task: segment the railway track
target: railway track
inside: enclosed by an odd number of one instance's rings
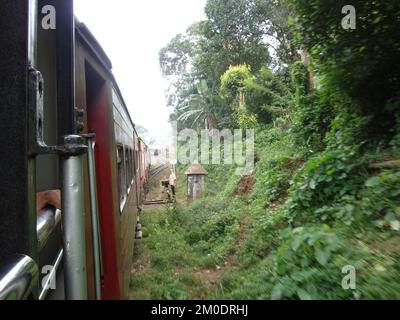
[[[154,168],[149,170],[149,180],[155,179],[159,174],[169,168],[169,164],[168,163],[164,163],[164,164],[158,166]],[[146,205],[150,205],[165,204],[171,202],[165,199],[160,199],[154,200],[146,199],[143,204]]]
[[[160,165],[157,167],[153,169],[150,169],[149,174],[150,179],[169,167],[170,166],[166,163],[161,165]]]

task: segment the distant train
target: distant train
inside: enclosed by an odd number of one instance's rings
[[[168,162],[169,152],[168,153],[168,148],[159,146],[161,147],[154,147],[149,150],[151,158],[150,159],[151,166],[159,166]]]
[[[148,146],[139,138],[118,85],[113,75],[111,62],[97,41],[84,24],[77,21],[73,14],[73,1],[22,1],[6,0],[1,3],[0,32],[0,92],[2,96],[0,118],[3,133],[0,139],[0,147],[3,152],[0,158],[0,174],[2,178],[0,209],[1,220],[0,233],[0,299],[128,299],[132,259],[135,237],[141,237],[137,226],[148,180],[151,156]],[[35,210],[36,193],[48,190],[61,190],[62,210],[49,206],[39,212]],[[42,29],[40,22],[41,8],[51,2],[57,11],[57,29]]]

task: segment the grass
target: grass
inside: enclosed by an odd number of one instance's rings
[[[144,211],[141,218],[143,229],[143,239],[136,244],[135,248],[131,294],[131,299],[213,299],[221,296],[225,272],[233,266],[235,253],[243,240],[249,214],[242,208],[246,208],[246,200],[242,197],[238,196],[232,199],[209,195],[197,201],[187,204],[185,190],[182,186],[185,181],[184,170],[178,170],[178,188],[177,192],[178,204],[159,207]]]
[[[209,294],[212,289],[212,283],[204,282],[201,271],[214,266],[215,262],[214,259],[204,252],[209,249],[199,244],[196,248],[192,248],[186,238],[190,237],[189,232],[184,232],[181,225],[176,225],[177,220],[173,215],[178,213],[174,210],[166,209],[154,209],[146,213],[142,219],[144,227],[144,239],[136,245],[135,254],[135,262],[134,267],[136,271],[131,284],[132,289],[131,299],[202,299],[211,298]]]
[[[187,202],[184,168],[178,169],[178,205],[150,209],[144,212],[142,220],[144,238],[135,246],[134,272],[131,284],[131,299],[400,299],[400,170],[385,170],[371,174],[363,169],[372,157],[375,161],[382,160],[373,151],[360,155],[353,154],[351,163],[347,161],[349,152],[322,152],[305,156],[306,152],[293,147],[290,137],[273,129],[259,133],[256,168],[252,177],[242,178],[233,175],[234,167],[218,166],[208,167],[209,174],[206,180],[206,193],[203,198],[193,202]],[[352,265],[356,268],[356,290],[346,290],[342,289],[343,266]]]

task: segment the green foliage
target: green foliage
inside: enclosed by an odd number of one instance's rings
[[[195,34],[195,25],[193,25],[186,34],[178,34],[170,41],[168,45],[160,50],[159,57],[160,62],[161,70],[164,76],[171,76],[187,72],[189,64],[195,53],[195,47],[196,43]]]
[[[247,109],[253,114],[257,116],[258,121],[261,123],[270,123],[281,117],[290,120],[290,108],[293,102],[293,95],[288,84],[284,82],[283,75],[279,73],[273,73],[267,68],[263,67],[256,73],[254,77],[248,78],[245,82],[245,93]]]
[[[208,171],[207,180],[207,187],[205,192],[206,196],[214,197],[220,195],[227,196],[232,194],[236,188],[240,177],[236,176],[235,173],[236,166],[232,165],[204,165],[204,168]],[[221,150],[223,147],[221,144]],[[221,159],[223,157],[221,154]]]
[[[284,0],[276,0],[272,1],[260,0],[254,0],[253,10],[260,16],[262,20],[261,25],[264,31],[267,36],[274,39],[275,41],[274,45],[270,45],[270,48],[273,49],[276,55],[275,67],[284,68],[286,64],[290,64],[298,58],[298,53],[294,44],[291,40],[293,39],[292,31],[289,25],[289,21],[292,14],[291,9],[285,5]]]
[[[400,202],[397,200],[400,194],[399,189],[400,177],[399,172],[384,172],[378,176],[374,176],[366,180],[364,184],[360,189],[356,196],[347,196],[342,198],[334,204],[326,205],[320,207],[314,212],[324,221],[339,221],[347,225],[352,225],[356,227],[365,225],[366,221],[371,222],[377,227],[383,230],[395,230],[400,229],[398,210],[398,206]]]
[[[234,238],[234,236],[238,231],[237,217],[228,212],[214,212],[213,215],[207,216],[203,221],[206,223],[202,226],[192,226],[192,230],[187,235],[186,239],[193,249],[197,250],[205,255],[208,255],[212,260],[212,264],[204,265],[207,267],[213,267],[223,259],[228,254]]]
[[[254,128],[257,124],[258,123],[257,118],[254,114],[251,114],[246,108],[245,110],[241,109],[237,112],[237,122],[240,128],[245,129],[249,129]]]
[[[255,118],[252,111],[240,113],[239,117],[233,115],[231,111],[232,100],[221,101],[221,78],[230,66],[247,65],[255,73],[271,64],[279,72],[285,71],[286,63],[297,57],[297,52],[290,42],[291,34],[288,25],[289,10],[279,1],[239,0],[228,1],[222,0],[208,0],[205,9],[207,19],[191,26],[185,34],[178,35],[164,48],[160,52],[160,63],[163,74],[171,84],[167,94],[168,98],[168,104],[174,108],[174,113],[170,120],[186,121],[181,116],[186,114],[195,119],[203,108],[210,127],[234,127],[238,119],[247,126],[251,126],[257,116],[263,121],[257,113]],[[207,95],[201,100],[210,102],[205,104],[196,103],[194,108],[189,105],[189,101],[193,101],[192,95],[198,95],[197,84],[205,80],[209,89]],[[273,38],[276,43],[274,47],[276,56],[273,63],[269,53],[269,46],[266,42],[266,37]],[[198,123],[187,122],[178,126],[199,127]],[[281,92],[274,92],[277,100]]]
[[[169,101],[175,111],[172,117],[183,125],[198,128],[206,121],[210,127],[253,127],[256,131],[256,167],[249,181],[255,181],[252,191],[238,196],[238,186],[243,180],[234,175],[235,166],[206,166],[208,173],[205,197],[182,208],[178,207],[157,211],[143,217],[145,228],[142,255],[148,255],[151,271],[132,280],[132,288],[142,288],[143,298],[176,299],[198,298],[239,299],[386,299],[400,298],[400,170],[370,170],[368,164],[400,157],[399,72],[398,58],[400,49],[397,37],[399,8],[396,1],[356,0],[357,29],[345,30],[341,27],[343,0],[293,0],[277,1],[253,0],[208,0],[205,8],[207,19],[192,26],[186,34],[177,36],[160,54],[162,72],[173,82]],[[344,290],[341,285],[343,277],[342,268],[347,265],[355,266],[357,273],[357,290]],[[309,69],[296,57],[299,47],[309,52],[312,59]],[[219,270],[212,283],[200,279],[197,272]],[[266,37],[277,38],[274,59],[269,56]],[[315,75],[316,88],[310,88],[311,73]],[[288,26],[289,19],[295,34],[294,41]]]
[[[389,146],[391,147],[394,154],[397,158],[400,158],[400,116],[398,113],[395,117],[395,125],[392,129],[392,136],[390,141],[389,142]],[[388,111],[395,110],[399,110],[400,108],[400,101],[394,102],[396,101],[390,101],[387,105],[386,107]]]
[[[221,80],[221,93],[225,95],[226,99],[232,108],[236,113],[237,122],[240,128],[250,128],[254,127],[257,123],[257,117],[248,110],[246,100],[245,93],[246,83],[252,76],[250,67],[246,65],[241,65],[237,66],[232,66],[222,75]]]
[[[362,116],[358,107],[354,105],[351,111],[349,105],[342,106],[338,104],[337,108],[336,117],[332,121],[330,125],[330,129],[325,136],[325,141],[328,148],[333,149],[339,148],[343,146],[351,146],[357,144],[364,144],[367,140],[367,127],[371,120],[369,117]]]
[[[384,228],[388,227],[397,230],[396,224],[400,219],[400,170],[384,171],[380,175],[372,177],[365,181],[365,185],[361,193],[361,200],[359,200],[360,214],[372,218],[378,219],[378,226]],[[382,222],[382,216],[384,219]]]
[[[287,156],[280,156],[282,157],[271,159],[267,158],[260,161],[257,165],[256,175],[257,179],[252,194],[253,199],[260,199],[265,207],[277,200],[286,193],[289,188],[293,172],[296,168],[296,162],[294,159]]]
[[[317,226],[311,227],[301,227],[294,229],[287,229],[281,232],[281,243],[277,250],[275,260],[272,264],[270,271],[276,282],[271,291],[271,299],[293,298],[306,300],[326,298],[330,291],[324,291],[328,288],[337,286],[341,281],[341,277],[340,269],[331,264],[332,257],[340,247],[340,242],[338,237],[328,226],[324,225],[321,227]],[[341,298],[345,295],[345,291],[343,291]],[[329,278],[326,274],[330,274]]]
[[[313,219],[318,212],[313,212],[313,208],[317,208],[325,204],[356,193],[362,182],[362,161],[359,157],[357,147],[347,147],[340,150],[326,151],[310,159],[294,178],[294,182],[290,190],[290,198],[287,204],[288,215],[292,217],[300,216],[306,218]]]
[[[386,103],[392,99],[399,100],[400,67],[397,62],[400,54],[400,46],[397,35],[400,25],[398,18],[400,10],[397,0],[382,1],[368,0],[357,0],[350,3],[356,8],[356,29],[345,30],[341,25],[341,21],[345,16],[342,12],[342,8],[349,3],[344,0],[328,0],[324,1],[316,0],[286,0],[290,7],[294,12],[294,21],[293,25],[297,35],[297,43],[310,52],[321,84],[349,96],[353,102],[360,104],[365,115],[374,117],[374,121],[369,128],[370,135],[386,131],[393,126],[393,116],[385,110]]]
[[[357,110],[346,98],[336,92],[330,91],[327,88],[322,90],[314,91],[306,95],[298,97],[293,117],[294,119],[293,132],[296,138],[296,142],[314,151],[321,151],[326,145],[326,136],[331,130],[333,135],[340,134],[340,131],[350,127],[349,124],[355,124],[358,118],[353,117],[354,121],[351,123],[344,122],[338,119],[345,119],[349,120],[349,116]],[[361,135],[353,136],[353,143],[360,143],[361,141],[355,139]],[[363,129],[358,125],[353,131]],[[345,137],[349,137],[350,131],[347,130]],[[335,118],[338,120],[334,123]]]
[[[342,96],[327,89],[309,92],[308,73],[307,67],[302,62],[298,61],[291,65],[291,73],[292,81],[294,85],[296,93],[296,105],[293,114],[294,124],[292,129],[298,143],[311,149],[320,150],[324,147],[324,139],[335,116],[335,106],[338,106],[337,109],[345,108],[346,99],[342,98]]]
[[[207,18],[204,24],[204,41],[201,42],[204,54],[198,62],[202,67],[215,69],[220,76],[227,70],[230,65],[248,64],[256,71],[262,66],[269,63],[270,57],[268,50],[263,41],[264,31],[262,27],[264,17],[255,9],[253,0],[234,0],[230,1],[220,0],[208,0],[205,7],[205,11]]]
[[[189,125],[190,128],[198,128],[202,129],[204,123],[207,123],[207,127],[213,127],[213,123],[215,122],[215,116],[214,111],[215,103],[217,103],[217,99],[210,93],[210,89],[207,84],[206,80],[201,80],[196,86],[196,93],[193,92],[186,101],[176,108],[178,118],[176,120],[181,123]]]
[[[292,81],[296,89],[296,97],[298,100],[302,97],[307,95],[308,91],[308,76],[307,78],[308,71],[306,66],[300,61],[297,61],[291,65],[291,73]]]
[[[266,214],[266,209],[273,205],[277,205],[284,201],[290,186],[290,182],[294,174],[303,161],[300,152],[301,149],[294,145],[294,139],[287,129],[276,127],[267,129],[261,126],[256,129],[256,158],[258,159],[255,171],[255,182],[251,196],[252,201],[251,212],[262,218],[260,215]]]
[[[278,118],[290,118],[289,111],[290,105],[292,104],[293,96],[283,78],[283,74],[273,73],[268,69],[263,67],[254,75],[251,74],[250,67],[243,65],[230,67],[221,78],[221,91],[225,96],[225,101],[236,111],[237,121],[241,128],[250,128],[254,127],[259,123],[270,123]]]
[[[239,65],[237,66],[232,66],[222,75],[221,80],[221,92],[229,95],[234,96],[238,95],[245,87],[245,82],[252,76],[250,67],[246,65]]]

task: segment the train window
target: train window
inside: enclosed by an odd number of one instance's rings
[[[130,186],[130,174],[129,159],[129,155],[128,150],[129,149],[125,148],[125,163],[126,173],[125,171],[126,177],[126,181],[125,187],[126,185],[126,190],[128,190]]]
[[[134,154],[133,150],[130,150],[131,160],[132,176],[132,182],[134,179],[134,175],[135,177],[134,172],[135,165],[134,162]]]
[[[131,184],[131,173],[130,156],[130,151],[128,148],[126,151],[127,170],[127,184],[129,188]]]
[[[140,171],[139,170],[139,155],[137,150],[135,150],[135,156],[136,172]]]
[[[125,189],[126,184],[125,179],[125,168],[124,153],[123,146],[117,146],[117,155],[118,175],[118,187],[120,198],[120,203],[122,204],[125,198],[125,193],[126,187]]]
[[[132,155],[132,151],[130,148],[129,152],[130,160],[131,174],[130,178],[131,176],[131,183],[133,183],[134,171],[133,159]]]
[[[133,167],[132,158],[133,160],[132,155],[132,150],[130,149],[128,150],[129,162],[129,180],[131,185],[133,181],[133,169],[134,171]]]

